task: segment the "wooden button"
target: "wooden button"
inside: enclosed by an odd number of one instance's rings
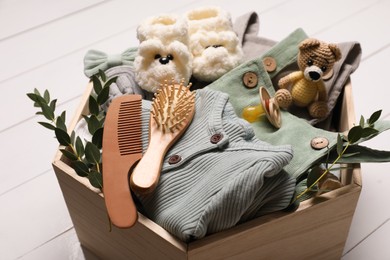
[[[211,143],[216,144],[222,140],[223,136],[222,134],[215,134],[211,136],[210,141]]]
[[[316,150],[319,150],[324,148],[328,146],[329,142],[327,138],[323,137],[316,137],[311,140],[311,147]]]
[[[277,64],[274,58],[270,57],[266,57],[263,59],[263,63],[267,71],[267,72],[271,72],[275,71],[277,66],[276,66]]]
[[[243,77],[243,81],[244,85],[248,88],[253,88],[257,86],[258,80],[257,74],[253,72],[246,72]]]
[[[169,157],[168,162],[170,164],[175,164],[181,161],[181,156],[177,155],[173,155]]]

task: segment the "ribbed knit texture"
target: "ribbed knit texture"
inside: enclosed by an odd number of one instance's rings
[[[236,116],[226,94],[208,89],[197,90],[196,97],[196,111],[192,123],[183,136],[168,152],[162,167],[162,171],[159,183],[155,191],[151,194],[139,197],[145,214],[151,219],[184,241],[201,238],[207,234],[223,230],[254,217],[285,208],[290,203],[296,182],[281,170],[292,159],[292,152],[290,146],[274,146],[258,140],[255,136],[250,124]],[[143,100],[143,115],[142,119],[144,130],[143,137],[144,149],[148,148],[148,126],[150,102]],[[182,159],[179,163],[171,165],[167,161],[172,154],[180,155]],[[218,144],[210,143],[211,136],[216,133],[224,135]]]

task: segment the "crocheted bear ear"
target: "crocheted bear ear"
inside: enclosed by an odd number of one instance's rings
[[[230,14],[227,12],[217,7],[204,7],[188,11],[185,15],[188,24],[189,42],[189,47],[193,57],[193,76],[200,81],[211,82],[217,79],[241,63],[243,56],[241,44],[237,35],[233,30],[233,27]]]
[[[306,50],[306,49],[320,46],[321,42],[318,40],[313,38],[309,38],[304,40],[299,44],[299,50],[301,51]]]
[[[331,44],[333,43],[329,44],[328,43],[328,47],[332,52],[335,58],[335,61],[337,61],[341,59],[342,53],[341,55],[341,50],[339,48],[336,44]]]

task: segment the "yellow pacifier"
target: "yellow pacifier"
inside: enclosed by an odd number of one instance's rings
[[[274,98],[271,98],[268,92],[264,87],[259,87],[259,94],[261,103],[258,105],[245,107],[242,113],[242,117],[249,122],[252,123],[261,119],[261,117],[265,115],[270,123],[277,128],[281,128],[281,122],[280,109],[278,104]]]

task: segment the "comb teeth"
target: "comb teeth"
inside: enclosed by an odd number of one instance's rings
[[[132,101],[121,102],[118,114],[118,124],[117,129],[119,150],[121,155],[127,155],[131,154],[142,153],[142,142],[141,138],[142,130],[142,126],[139,120],[141,117],[141,100],[132,100]]]
[[[193,105],[195,101],[195,97],[194,93],[190,91],[191,84],[184,86],[182,81],[178,85],[172,80],[171,84],[166,83],[162,84],[160,89],[155,93],[155,97],[153,100],[151,113],[157,127],[161,129],[163,133],[170,132],[172,133],[181,129],[185,125],[185,121],[188,120],[188,116],[191,112],[194,106]]]

